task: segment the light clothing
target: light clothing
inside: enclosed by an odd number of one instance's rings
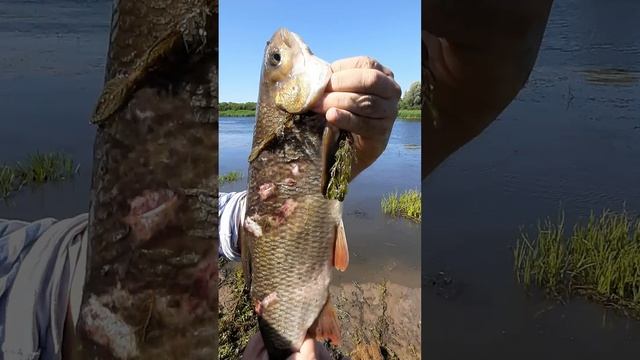
[[[62,337],[68,304],[70,306],[74,320],[78,318],[86,265],[87,241],[86,231],[87,213],[76,217],[59,221],[49,218],[30,223],[19,221],[0,220],[0,321],[0,339],[2,358],[6,360],[60,359],[62,348]]]
[[[239,231],[243,225],[244,214],[246,210],[246,191],[241,192],[219,193],[219,254],[223,255],[227,258],[233,261],[240,261]]]
[[[57,360],[61,358],[64,325],[68,306],[75,323],[79,316],[86,271],[88,242],[87,230],[88,214],[82,214],[73,218],[61,220],[48,218],[32,222],[0,219],[0,359],[9,360]],[[219,193],[219,246],[218,253],[232,260],[240,260],[238,235],[245,211],[246,191],[233,193]]]

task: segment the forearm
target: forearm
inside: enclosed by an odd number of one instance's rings
[[[423,175],[427,176],[449,155],[482,132],[513,99],[524,85],[534,65],[546,25],[552,0],[522,1],[426,0],[424,25],[428,31],[423,33],[422,55],[426,62],[423,72],[423,82],[428,96],[426,100],[435,112],[425,111],[427,119],[423,124],[423,143],[425,147],[425,156],[423,160]]]

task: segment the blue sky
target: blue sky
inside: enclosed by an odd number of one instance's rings
[[[261,61],[266,42],[279,27],[285,27],[299,34],[316,55],[329,62],[350,56],[365,55],[373,57],[392,70],[404,93],[413,81],[420,81],[420,0],[406,0],[394,2],[377,0],[363,1],[346,0],[318,1],[269,0],[257,1],[219,0],[219,19],[220,24],[219,41],[219,94],[221,102],[236,102],[257,101]]]

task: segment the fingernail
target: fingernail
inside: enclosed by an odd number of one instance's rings
[[[331,108],[327,111],[326,116],[327,121],[334,122],[336,122],[337,121],[339,116],[338,112],[336,108]]]

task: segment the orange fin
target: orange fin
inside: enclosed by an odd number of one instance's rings
[[[341,271],[345,271],[347,269],[349,261],[349,254],[345,231],[344,226],[342,219],[340,221],[336,228],[336,236],[334,252],[334,264],[335,268]]]
[[[334,345],[339,345],[341,341],[340,328],[336,313],[329,299],[328,299],[317,318],[310,328],[308,332],[310,336],[318,341],[323,341],[328,340]]]

